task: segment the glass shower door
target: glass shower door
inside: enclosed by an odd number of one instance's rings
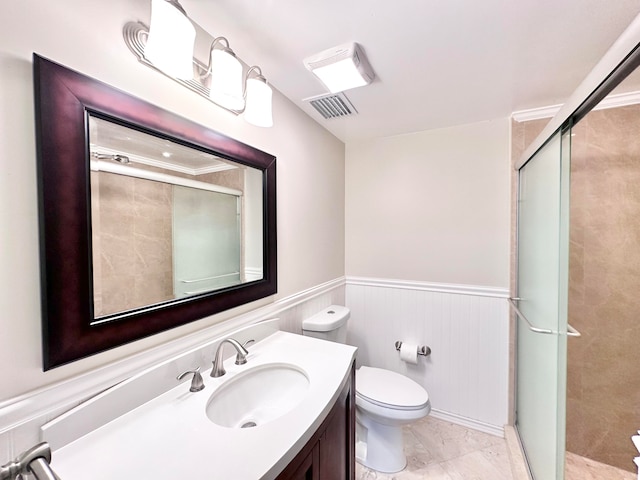
[[[518,297],[513,303],[517,316],[517,371],[516,394],[516,425],[532,475],[537,480],[559,480],[564,478],[567,333],[568,264],[568,216],[570,133],[558,133],[519,171],[518,223]]]
[[[174,295],[178,298],[216,290],[241,283],[241,242],[240,219],[240,196],[173,185],[173,249]]]

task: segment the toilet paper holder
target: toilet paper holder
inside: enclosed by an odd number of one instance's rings
[[[423,345],[417,347],[417,354],[423,356],[429,356],[431,353],[431,348],[428,346]],[[401,341],[396,341],[395,344],[395,350],[400,351],[403,342]]]

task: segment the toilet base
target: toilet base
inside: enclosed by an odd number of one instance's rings
[[[395,473],[401,471],[406,467],[407,461],[404,452],[404,439],[401,425],[386,425],[373,421],[364,414],[357,414],[356,443],[356,460],[367,468],[384,473]]]

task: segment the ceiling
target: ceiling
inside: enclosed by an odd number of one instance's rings
[[[393,2],[384,0],[181,0],[189,16],[212,34],[228,36],[232,47],[241,59],[250,64],[259,64],[270,83],[336,136],[345,142],[451,126],[508,116],[511,112],[563,103],[627,26],[640,11],[640,0],[400,0]],[[328,48],[353,41],[362,46],[377,76],[371,85],[347,91],[346,95],[358,111],[355,116],[325,120],[303,99],[328,92],[303,65],[304,58]]]

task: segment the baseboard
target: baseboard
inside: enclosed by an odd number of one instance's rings
[[[504,429],[505,431],[505,438],[509,454],[512,475],[514,480],[532,480],[531,472],[529,470],[518,434],[515,428],[510,425],[505,425]]]
[[[479,431],[504,438],[505,434],[504,426],[497,426],[478,421],[473,419],[448,412],[435,409],[431,409],[430,415],[436,418]]]

